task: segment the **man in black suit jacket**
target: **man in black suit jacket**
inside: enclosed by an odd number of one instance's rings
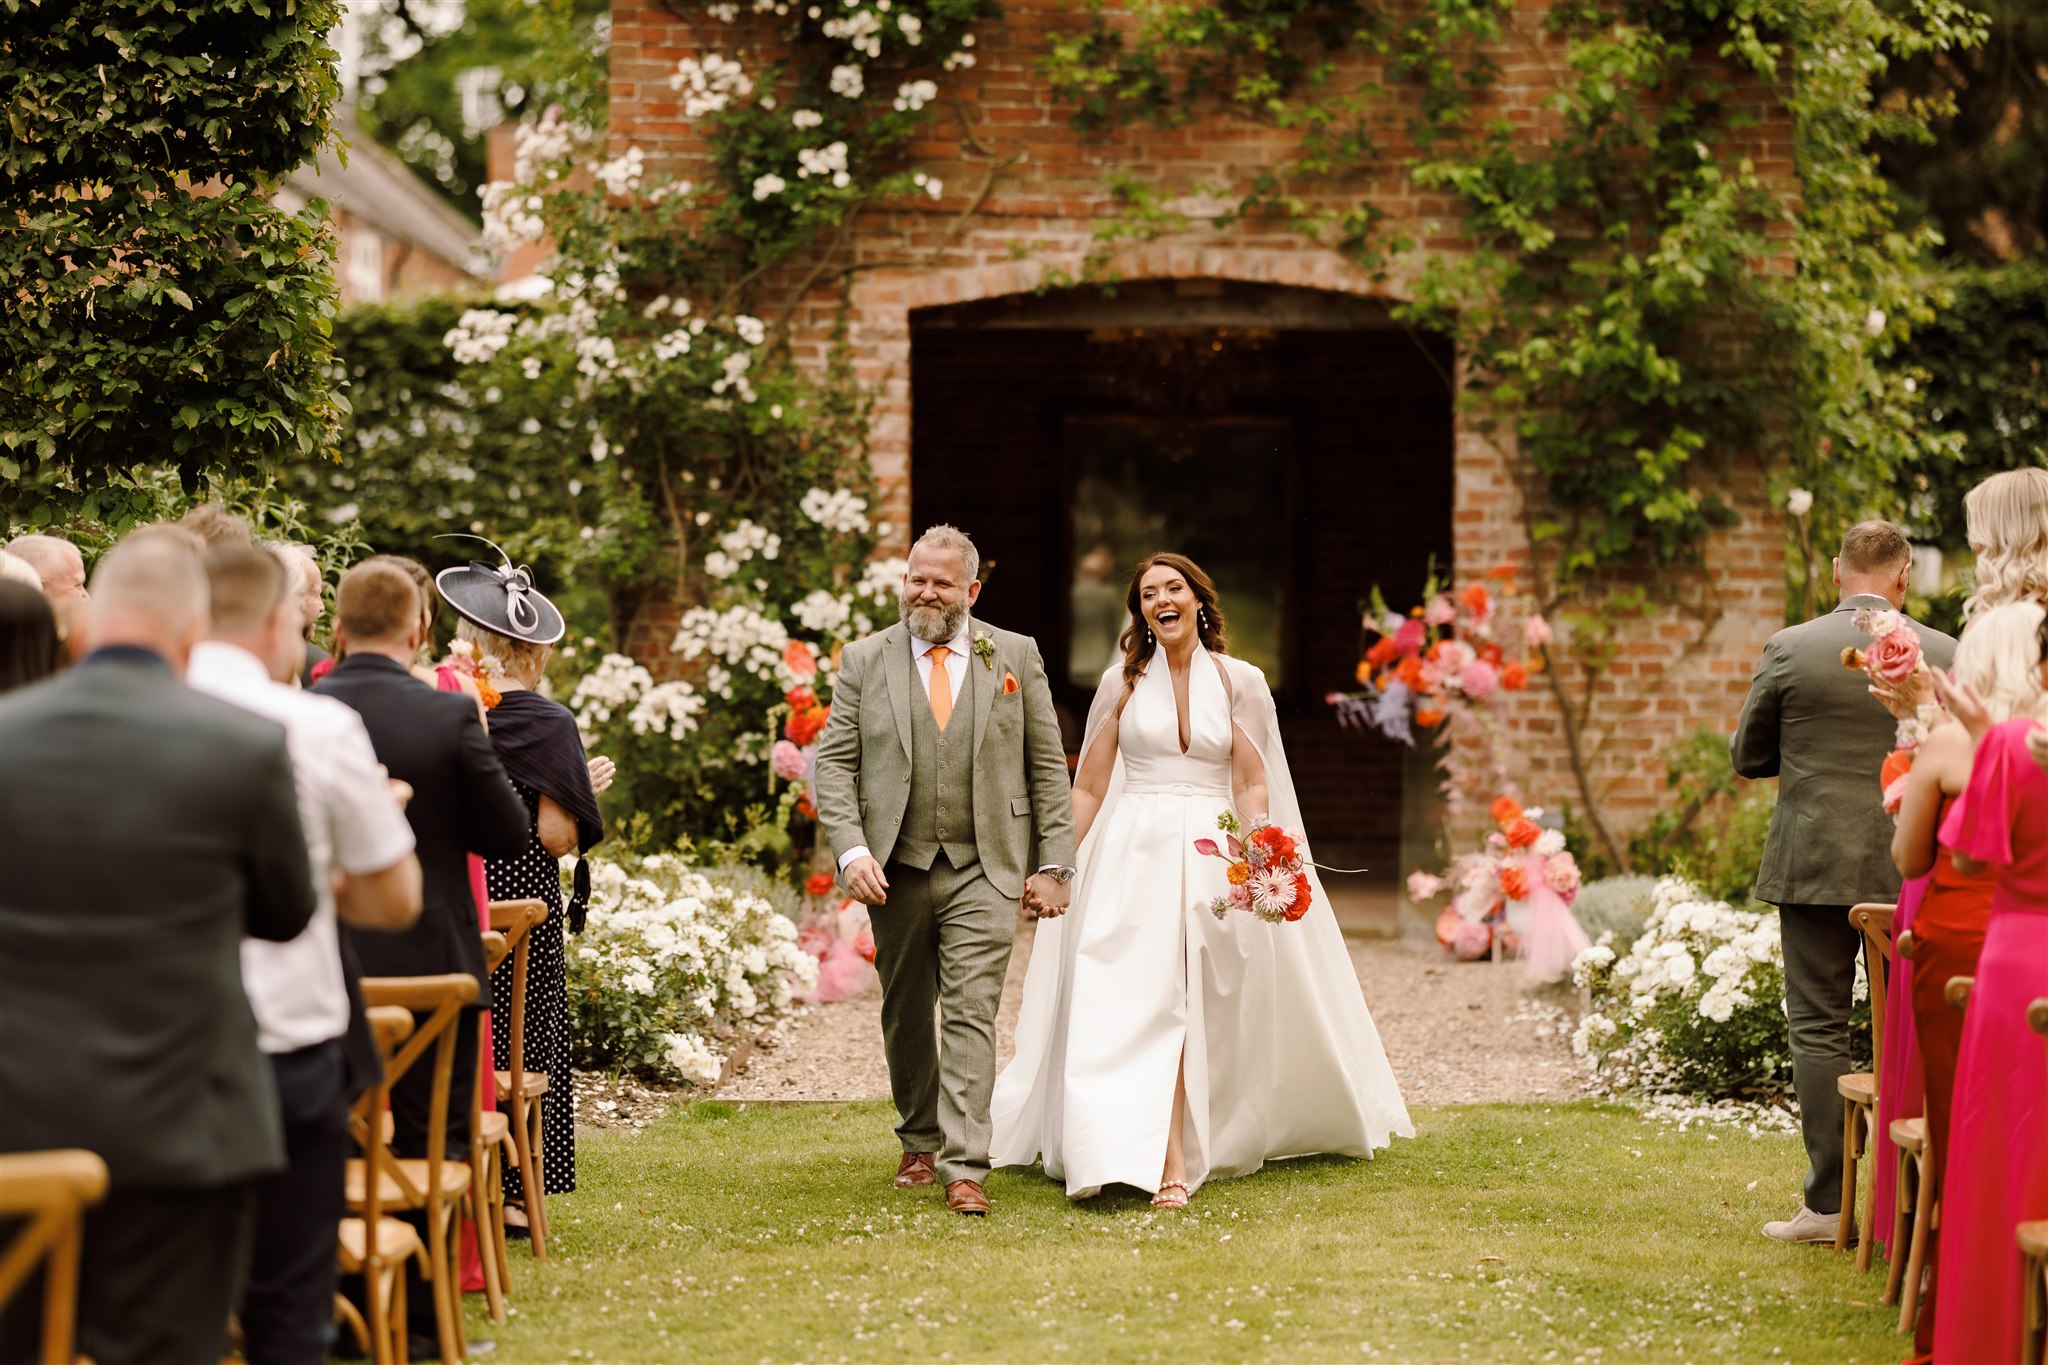
[[[241,980],[241,938],[290,941],[307,925],[316,905],[283,729],[274,723],[186,688],[179,679],[187,654],[208,631],[207,584],[197,553],[176,534],[143,532],[110,553],[96,571],[88,628],[93,652],[69,673],[0,701],[0,1062],[0,1152],[82,1146],[104,1157],[111,1175],[109,1196],[86,1216],[79,1301],[79,1349],[102,1364],[219,1360],[248,1261],[255,1179],[284,1166],[278,1101]],[[35,1302],[26,1294],[0,1334],[0,1358],[22,1350]]]
[[[422,912],[411,929],[394,935],[343,930],[367,978],[467,972],[479,978],[481,1001],[489,1001],[478,914],[468,875],[467,854],[509,859],[525,851],[530,818],[480,723],[475,703],[465,694],[439,691],[414,677],[408,665],[419,649],[422,605],[411,577],[393,564],[373,559],[350,569],[337,590],[335,639],[343,659],[314,690],[350,705],[361,714],[379,761],[414,792],[405,811],[413,830],[423,881]],[[465,1151],[469,1138],[468,1085],[479,1076],[477,1010],[470,1010],[458,1024],[447,1126],[450,1153]],[[431,1089],[430,1068],[418,1065],[392,1089],[393,1146],[403,1156],[424,1154]],[[433,1336],[432,1296],[414,1278],[407,1292],[414,1336]]]

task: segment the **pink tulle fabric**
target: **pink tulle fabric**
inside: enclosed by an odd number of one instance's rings
[[[1912,961],[1894,956],[1885,995],[1886,1015],[1882,1071],[1878,1078],[1879,1092],[1877,1126],[1879,1159],[1871,1163],[1874,1201],[1869,1233],[1885,1255],[1890,1256],[1888,1243],[1896,1206],[1897,1167],[1888,1138],[1893,1120],[1924,1115],[1924,1081],[1913,1012]],[[1902,884],[1892,928],[1894,941],[1911,926],[1933,875],[1932,871]]]
[[[1991,915],[1964,1026],[1955,1093],[1952,1141],[1945,1167],[1937,1310],[1934,1360],[1972,1365],[2021,1360],[2023,1282],[2013,1231],[2020,1222],[2048,1217],[2048,1054],[2025,1020],[2030,1003],[2048,995],[2048,776],[2027,755],[2024,738],[2039,722],[2016,719],[1994,728],[1977,748],[1970,783],[1942,826],[1942,842],[1957,853],[1997,867]]]
[[[805,998],[814,1003],[829,1003],[861,997],[873,988],[879,978],[872,964],[874,951],[866,906],[849,899],[810,922],[799,933],[799,945],[819,959],[819,975],[815,986]]]
[[[1590,941],[1566,903],[1539,875],[1534,875],[1526,902],[1526,915],[1520,930],[1520,955],[1531,977],[1539,981],[1554,981],[1567,976],[1576,957],[1590,946]]]

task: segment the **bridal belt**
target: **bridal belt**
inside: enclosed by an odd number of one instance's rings
[[[1128,795],[1141,795],[1158,794],[1194,797],[1215,797],[1227,801],[1233,798],[1231,790],[1226,786],[1184,782],[1168,783],[1126,783],[1124,793]]]

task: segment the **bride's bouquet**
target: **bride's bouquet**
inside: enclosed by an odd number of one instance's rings
[[[1312,892],[1301,847],[1305,841],[1301,834],[1267,822],[1263,815],[1246,830],[1235,812],[1227,809],[1218,817],[1218,828],[1226,835],[1223,846],[1208,838],[1193,841],[1197,854],[1225,859],[1230,891],[1212,902],[1210,908],[1220,920],[1233,910],[1242,910],[1270,923],[1292,922],[1304,917],[1312,903]]]

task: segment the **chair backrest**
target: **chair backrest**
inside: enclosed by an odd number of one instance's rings
[[[10,1235],[0,1247],[0,1309],[5,1306],[39,1264],[45,1266],[40,1360],[66,1362],[72,1361],[83,1211],[103,1198],[108,1184],[108,1170],[99,1155],[82,1149],[62,1149],[0,1155],[0,1223],[14,1222]]]
[[[1848,913],[1849,922],[1863,935],[1864,962],[1870,999],[1873,1040],[1873,1075],[1883,1076],[1883,1048],[1886,1031],[1887,989],[1893,953],[1891,927],[1896,908],[1896,903],[1863,903],[1852,907]]]
[[[430,1044],[435,1048],[427,1135],[426,1182],[417,1188],[404,1178],[401,1167],[392,1166],[393,1181],[413,1202],[423,1205],[429,1192],[440,1189],[441,1167],[446,1157],[447,1117],[450,1095],[456,1026],[463,1006],[476,1000],[479,992],[478,979],[464,972],[434,976],[363,978],[361,984],[366,1007],[393,1006],[413,1012],[414,1030],[386,1061],[385,1092],[421,1060]]]
[[[487,973],[494,972],[509,954],[511,950],[505,934],[495,931],[484,931],[481,936]]]
[[[399,1049],[415,1029],[412,1011],[395,1005],[366,1005],[365,1015],[383,1064],[379,1079],[359,1096],[351,1112],[351,1131],[363,1155],[365,1174],[363,1218],[369,1233],[365,1246],[375,1248],[375,1230],[382,1215],[383,1178],[396,1170],[383,1125]]]
[[[512,948],[512,956],[509,1018],[506,1022],[507,1050],[506,1055],[509,1087],[516,1111],[524,1096],[524,1031],[530,939],[530,932],[545,920],[549,912],[546,903],[536,898],[491,903],[489,909],[492,930],[504,933]]]

